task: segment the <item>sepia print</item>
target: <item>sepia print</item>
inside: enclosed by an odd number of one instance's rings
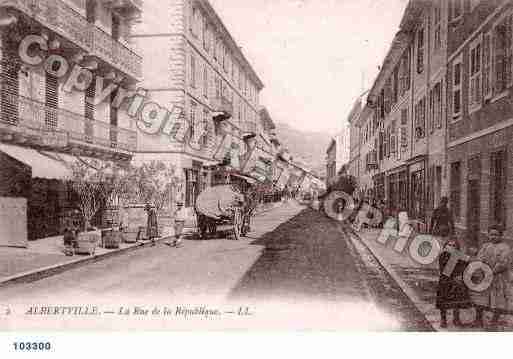
[[[307,330],[453,332],[509,331],[513,329],[513,160],[513,0],[0,0],[0,331],[41,330]]]

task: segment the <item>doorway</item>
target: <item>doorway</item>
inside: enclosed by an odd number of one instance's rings
[[[480,157],[474,157],[469,160],[468,167],[468,184],[467,207],[467,223],[468,241],[471,246],[479,246],[480,222],[480,191],[481,179],[480,177],[481,169]]]

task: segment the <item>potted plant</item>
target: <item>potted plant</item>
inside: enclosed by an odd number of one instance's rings
[[[96,249],[101,239],[101,231],[91,225],[92,220],[105,203],[106,195],[108,191],[107,171],[108,165],[102,164],[96,161],[89,163],[83,160],[79,160],[72,165],[72,177],[71,182],[72,188],[78,197],[77,205],[83,220],[83,228],[77,231],[74,252],[78,254],[85,254],[94,255]]]
[[[141,211],[147,205],[155,209],[158,216],[162,215],[165,208],[170,208],[171,200],[181,180],[175,173],[175,167],[166,165],[165,163],[158,161],[153,161],[136,167],[132,165],[125,173],[125,175],[121,182],[124,184],[118,188],[124,188],[123,197],[128,214],[127,217],[131,214],[138,221],[130,221],[125,228],[125,235],[128,241],[132,240],[146,238],[146,213]],[[160,234],[166,231],[160,222],[159,230]]]

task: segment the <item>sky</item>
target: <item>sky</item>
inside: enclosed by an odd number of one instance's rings
[[[347,117],[355,101],[364,89],[371,87],[399,25],[407,0],[209,0],[265,85],[260,97],[260,103],[268,108],[273,119],[278,122],[285,122],[301,130],[329,132],[335,134],[347,124]]]

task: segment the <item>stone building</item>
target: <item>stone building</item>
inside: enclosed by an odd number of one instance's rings
[[[265,140],[261,137],[259,92],[264,88],[262,82],[208,0],[164,0],[144,2],[143,21],[137,26],[133,36],[142,52],[144,59],[143,71],[144,77],[141,87],[147,90],[147,97],[170,111],[180,112],[188,129],[183,142],[164,134],[150,135],[139,131],[136,162],[158,160],[173,164],[182,178],[184,185],[176,194],[175,200],[184,202],[186,207],[191,208],[197,196],[202,189],[213,184],[236,181],[242,177],[236,170],[243,155],[255,146],[266,147]],[[233,137],[230,153],[219,156],[218,150],[227,132]]]
[[[143,4],[140,0],[113,1],[91,0],[0,0],[0,155],[2,174],[11,173],[15,176],[0,182],[0,197],[2,238],[9,237],[3,235],[18,221],[28,222],[28,237],[32,239],[61,234],[65,224],[73,215],[71,210],[74,206],[72,192],[66,181],[71,177],[68,163],[79,160],[88,163],[114,161],[128,164],[136,147],[137,140],[134,125],[126,113],[111,104],[118,91],[114,91],[105,101],[96,104],[87,100],[98,96],[96,83],[100,77],[105,80],[104,85],[133,89],[142,76],[142,60],[133,47],[130,40],[131,27],[140,16]],[[78,69],[85,69],[92,73],[91,84],[85,91],[67,87],[66,82],[72,75],[76,65]],[[31,42],[25,52],[31,57],[31,64],[21,60],[20,47],[29,34],[35,36],[40,40]],[[12,218],[8,209],[14,197],[18,200],[17,208],[25,208],[20,216]]]
[[[359,136],[360,158],[363,165],[359,174],[360,178],[372,176],[370,197],[380,200],[384,200],[388,208],[394,211],[407,210],[410,216],[427,222],[433,209],[447,189],[447,177],[445,171],[445,80],[447,55],[448,1],[428,1],[412,0],[408,4],[402,18],[399,30],[394,38],[376,79],[367,96],[367,101],[358,122],[359,131],[352,130],[354,134]]]
[[[454,1],[449,14],[448,69],[447,73],[448,83],[448,126],[447,149],[448,159],[447,170],[450,181],[450,203],[456,218],[457,231],[465,238],[468,245],[477,245],[481,243],[490,225],[498,223],[504,226],[508,237],[513,236],[513,192],[511,150],[511,140],[513,136],[513,99],[512,95],[513,75],[512,61],[513,47],[513,1]]]

